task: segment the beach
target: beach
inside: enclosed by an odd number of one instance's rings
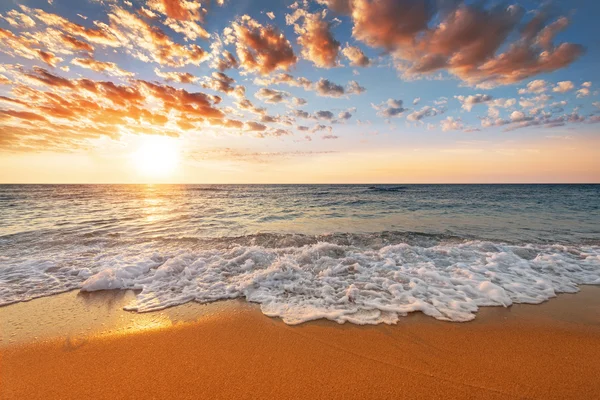
[[[135,297],[132,291],[105,291],[87,294],[76,291],[1,307],[0,399],[153,398],[312,398],[532,398],[537,399],[596,398],[600,392],[600,365],[600,287],[584,286],[579,294],[564,294],[540,305],[514,305],[510,307],[482,307],[474,321],[465,323],[442,322],[415,312],[403,318],[395,325],[360,326],[321,320],[291,326],[262,314],[258,305],[239,300],[223,301],[202,305],[193,302],[151,313],[132,313],[121,309]]]

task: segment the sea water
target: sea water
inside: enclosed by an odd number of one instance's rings
[[[575,293],[581,284],[600,284],[600,185],[0,185],[0,306],[77,289],[85,291],[124,289],[138,290],[136,300],[126,308],[143,313],[193,301],[204,303],[225,299],[241,298],[260,304],[263,312],[291,324],[322,318],[359,324],[394,323],[409,312],[420,311],[439,320],[470,321],[481,306],[509,306],[515,303],[541,303],[561,293]]]

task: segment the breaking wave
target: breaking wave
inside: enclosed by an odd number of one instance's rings
[[[76,253],[69,263],[58,260],[29,260],[0,270],[0,305],[79,288],[84,291],[131,289],[139,291],[135,301],[125,309],[141,312],[153,311],[192,301],[204,303],[225,299],[241,298],[260,304],[263,313],[292,325],[323,318],[341,323],[348,322],[359,324],[396,323],[400,317],[417,310],[437,319],[449,321],[470,321],[481,306],[509,306],[515,303],[541,303],[561,293],[574,293],[581,284],[600,284],[600,246],[564,244],[516,244],[425,235],[380,233],[376,235],[335,235],[315,237],[302,235],[258,235],[220,240],[193,250],[183,247],[159,251],[150,243],[126,246],[126,252],[102,253],[78,263]]]

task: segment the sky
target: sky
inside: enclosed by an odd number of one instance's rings
[[[360,0],[253,1],[247,0],[32,0],[28,1],[4,0],[0,5],[0,183],[461,183],[600,182],[600,31],[596,20],[600,12],[600,2],[589,0],[562,1]]]

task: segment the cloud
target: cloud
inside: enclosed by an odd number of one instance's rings
[[[585,122],[591,124],[600,123],[600,115],[592,115],[594,116],[590,116]]]
[[[569,81],[562,81],[557,83],[555,87],[553,88],[553,92],[564,93],[565,93],[574,89],[574,85],[573,82]]]
[[[514,123],[516,122],[520,122],[529,121],[533,119],[533,117],[527,116],[521,111],[513,111],[510,116],[510,121]]]
[[[562,107],[555,107],[551,112],[543,111],[528,115],[521,111],[513,111],[510,115],[508,119],[496,118],[483,118],[481,123],[484,128],[505,126],[504,131],[513,131],[519,129],[530,127],[551,128],[564,126],[568,124],[587,123],[593,123],[592,118],[581,116],[575,111],[570,113],[556,116],[555,114],[563,111]],[[562,101],[559,105],[563,105]]]
[[[347,110],[343,111],[338,114],[338,119],[343,120],[348,120],[351,118],[352,118],[354,112],[356,112],[356,108],[354,108]]]
[[[271,129],[261,135],[260,137],[264,137],[268,136],[273,137],[279,137],[293,134],[290,131],[286,129],[277,128],[275,129]]]
[[[491,100],[486,103],[488,107],[488,116],[493,117],[498,119],[500,112],[497,108],[501,108],[505,109],[513,107],[517,104],[517,100],[513,98],[507,99],[502,98],[496,99]]]
[[[252,121],[249,121],[244,123],[244,130],[251,131],[265,131],[267,128],[267,126],[263,124]]]
[[[268,18],[272,20],[275,19],[275,14],[272,12],[267,12],[266,14]]]
[[[343,86],[335,84],[327,79],[321,78],[315,85],[315,89],[317,94],[321,96],[332,97],[340,97],[345,94],[345,90]]]
[[[219,35],[215,34],[212,37],[213,41],[210,45],[211,52],[210,53],[210,59],[211,57],[210,66],[211,68],[218,69],[221,73],[231,68],[238,68],[239,62],[232,53],[224,49],[224,45],[223,41]]]
[[[355,38],[373,47],[382,47],[388,50],[393,50],[412,42],[416,34],[425,30],[432,15],[432,11],[429,6],[429,2],[417,0],[400,1],[384,0],[375,1],[363,0],[355,0],[351,2],[352,7],[351,14],[354,24],[352,33]]]
[[[373,108],[378,111],[378,115],[386,118],[397,117],[401,116],[406,110],[403,106],[403,101],[389,98],[386,103],[378,105],[372,104]]]
[[[306,78],[302,77],[295,78],[291,75],[287,73],[281,73],[273,75],[267,77],[255,78],[254,83],[261,86],[278,85],[283,84],[294,87],[301,87],[307,90],[312,90],[313,86],[313,82]]]
[[[62,33],[83,39],[91,44],[101,45],[113,47],[121,47],[121,43],[119,39],[119,32],[115,28],[99,22],[95,23],[96,28],[90,28],[74,23],[63,17],[58,15],[46,12],[40,9],[34,9],[21,5],[20,8],[25,12],[49,27],[58,28]]]
[[[526,88],[521,89],[517,92],[520,94],[534,93],[537,94],[545,92],[547,89],[547,82],[543,80],[535,80],[528,83]]]
[[[321,124],[317,124],[311,129],[311,133],[313,133],[321,131],[324,131],[331,132],[333,127],[325,125]]]
[[[314,63],[317,67],[324,68],[331,68],[339,65],[338,58],[339,58],[340,44],[333,36],[331,32],[331,24],[323,19],[324,14],[320,13],[310,14],[298,8],[294,14],[300,14],[299,18],[304,20],[302,25],[294,23],[294,30],[299,36],[297,40],[301,48],[301,53],[304,58]]]
[[[22,120],[33,121],[42,121],[47,122],[47,119],[43,116],[36,113],[29,112],[25,111],[7,110],[0,110],[0,121],[6,117],[12,117],[17,118]]]
[[[413,101],[413,105],[417,105],[421,100],[421,98],[419,97],[415,98]]]
[[[407,116],[407,120],[413,122],[418,122],[425,118],[430,117],[432,117],[443,113],[445,111],[428,106],[426,106],[421,109],[413,112],[408,115]]]
[[[58,40],[75,50],[90,52],[93,48],[92,44],[120,48],[134,57],[146,62],[153,61],[162,65],[178,67],[190,64],[197,65],[206,59],[209,55],[196,44],[182,45],[174,42],[159,28],[151,25],[132,13],[117,6],[111,6],[108,15],[109,25],[102,22],[94,22],[96,28],[89,28],[72,22],[61,16],[46,12],[40,9],[32,9],[21,5],[22,10],[47,26],[47,30],[29,34],[38,40],[28,39],[30,48],[38,47],[43,38],[48,44]]]
[[[194,41],[200,38],[203,39],[207,39],[211,36],[204,28],[194,21],[172,19],[169,18],[163,23],[168,27],[174,31],[181,34],[188,40]]]
[[[74,84],[70,80],[51,73],[45,69],[40,67],[33,67],[32,71],[23,73],[21,77],[26,77],[38,82],[46,86],[60,88],[73,88]]]
[[[310,113],[307,112],[303,110],[293,110],[291,111],[294,116],[299,118],[308,119],[312,118],[310,114]]]
[[[22,29],[35,27],[36,25],[35,21],[29,16],[16,10],[9,10],[5,16],[0,15],[0,17],[9,23],[13,27]]]
[[[464,129],[464,125],[461,119],[452,117],[447,117],[447,118],[441,121],[441,127],[444,132],[450,131],[463,130]]]
[[[342,97],[345,95],[357,95],[362,93],[367,90],[357,82],[353,81],[348,82],[345,87],[341,85],[334,83],[327,79],[321,77],[318,82],[313,82],[306,78],[302,77],[296,78],[289,74],[285,73],[281,73],[271,76],[258,78],[254,79],[254,83],[261,86],[276,85],[286,85],[294,87],[300,87],[307,91],[315,91],[317,95],[324,97]]]
[[[371,60],[366,56],[360,48],[346,44],[346,47],[342,50],[342,54],[350,61],[350,66],[363,67],[367,67],[371,64]]]
[[[461,96],[453,96],[462,104],[462,108],[470,112],[475,104],[483,104],[489,102],[494,98],[492,96],[484,94],[475,94],[477,95]]]
[[[292,104],[295,106],[301,106],[307,104],[307,100],[303,98],[294,97],[292,100]]]
[[[157,68],[155,68],[154,71],[157,76],[163,79],[168,82],[176,82],[186,84],[196,83],[200,78],[186,72],[164,72]]]
[[[260,122],[265,123],[277,123],[286,126],[291,126],[295,123],[294,119],[287,116],[281,116],[279,115],[275,116],[263,115],[261,118]]]
[[[315,0],[319,4],[328,6],[332,11],[342,14],[349,14],[351,10],[351,5],[352,0]]]
[[[521,97],[519,101],[519,105],[524,108],[538,107],[542,106],[546,103],[553,98],[551,95],[544,94],[540,94],[540,95],[533,97],[529,98],[525,98]]]
[[[266,103],[270,103],[273,104],[282,102],[286,100],[290,95],[289,93],[272,89],[266,88],[261,88],[255,95],[255,97],[261,100]]]
[[[200,20],[203,18],[203,14],[200,2],[181,0],[148,0],[147,5],[153,10],[161,13],[171,18],[178,20]]]
[[[126,71],[121,68],[116,64],[111,62],[104,62],[96,60],[92,58],[75,58],[71,60],[71,64],[76,65],[80,67],[93,70],[93,71],[105,73],[109,75],[115,76],[126,77],[132,77],[136,74]]]
[[[357,81],[349,81],[346,87],[346,93],[349,94],[360,94],[366,91],[366,88],[361,86],[360,85]]]
[[[232,23],[231,28],[226,28],[225,34],[228,38],[226,42],[234,42],[236,47],[236,53],[238,57],[240,65],[245,71],[258,73],[262,75],[266,75],[278,69],[288,70],[292,66],[296,64],[297,58],[290,43],[280,31],[275,27],[262,25],[245,14],[239,20]]]
[[[223,51],[222,56],[215,58],[211,66],[212,67],[217,69],[222,72],[228,69],[233,68],[238,68],[239,64],[236,58],[231,53],[227,51]]]
[[[0,51],[13,57],[17,57],[17,56],[32,60],[39,60],[53,67],[54,67],[63,59],[57,56],[53,53],[39,49],[43,44],[35,40],[18,36],[7,30],[0,28]]]
[[[76,51],[81,51],[90,52],[90,53],[94,51],[94,48],[89,43],[79,40],[72,36],[65,34],[60,34],[60,40],[62,40],[63,44],[71,48]]]
[[[119,39],[121,46],[125,48],[128,53],[137,58],[143,61],[151,60],[159,64],[174,67],[181,67],[189,64],[198,65],[209,58],[209,53],[196,44],[182,45],[174,42],[161,30],[155,26],[154,27],[135,15],[117,6],[113,6],[108,16],[111,26],[112,31]]]
[[[223,127],[235,129],[241,129],[244,127],[244,123],[240,121],[236,120],[228,119],[224,119],[221,124]],[[215,125],[219,125],[219,123],[215,123]]]
[[[202,7],[200,2],[187,0],[149,0],[147,3],[149,9],[142,8],[142,13],[151,18],[156,18],[158,13],[167,17],[162,23],[174,31],[183,35],[188,40],[197,40],[198,38],[207,39],[210,35],[199,23],[203,22],[206,11]]]
[[[318,111],[315,113],[315,117],[318,119],[331,120],[334,118],[334,114],[330,111]]]
[[[246,111],[248,111],[255,114],[262,115],[266,114],[266,109],[263,107],[258,107],[254,106],[252,102],[250,100],[246,99],[241,99],[239,102],[235,103],[237,107],[241,110]]]
[[[35,66],[31,71],[17,69],[12,72],[16,81],[10,92],[10,96],[3,99],[14,107],[2,112],[2,130],[11,134],[3,136],[0,146],[2,150],[17,151],[43,150],[50,151],[69,151],[89,147],[92,139],[104,137],[117,139],[124,134],[161,134],[177,136],[185,129],[201,126],[222,125],[226,123],[225,113],[216,107],[221,100],[218,96],[192,92],[142,80],[130,80],[128,84],[121,85],[108,81],[96,81],[84,78],[70,80]],[[32,83],[28,87],[22,83]]]
[[[215,71],[211,75],[211,77],[205,77],[203,80],[202,86],[213,90],[223,92],[227,94],[232,94],[236,90],[242,90],[242,93],[236,95],[237,98],[244,97],[245,89],[237,89],[239,88],[244,88],[240,86],[234,86],[235,80],[224,73]]]
[[[324,4],[335,11],[349,15],[353,23],[352,34],[354,38],[372,47],[381,48],[392,54],[397,61],[396,65],[406,76],[415,77],[444,69],[471,85],[490,87],[515,83],[536,75],[553,71],[568,66],[583,54],[584,47],[570,43],[553,44],[556,35],[568,25],[568,18],[562,17],[547,25],[545,16],[538,14],[528,21],[524,20],[526,14],[523,8],[517,5],[505,7],[498,5],[485,9],[483,1],[468,5],[461,1],[398,0],[319,0],[319,4]]]
[[[580,88],[577,92],[577,98],[581,98],[586,97],[590,95],[590,89],[592,85],[592,83],[590,82],[584,82],[582,85],[581,90]]]

